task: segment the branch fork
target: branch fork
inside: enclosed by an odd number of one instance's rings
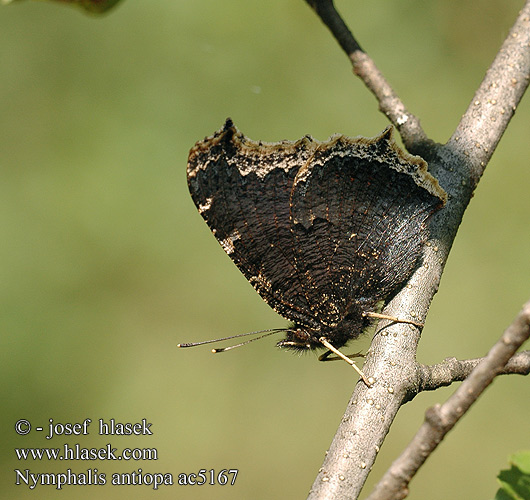
[[[369,496],[370,500],[405,498],[408,493],[408,483],[418,469],[447,433],[497,375],[514,373],[526,375],[530,372],[530,351],[514,354],[528,336],[530,320],[530,301],[485,358],[460,361],[452,358],[433,366],[420,365],[415,359],[420,333],[409,325],[380,322],[362,370],[376,381],[370,388],[362,382],[357,384],[337,432],[308,496],[311,500],[327,498],[344,499],[357,498],[392,422],[401,406],[422,391],[449,385],[456,381],[466,380],[446,402],[427,410],[425,421],[409,446],[390,468]],[[413,311],[416,317],[425,318],[433,297],[437,291],[445,263],[463,215],[482,174],[530,82],[530,0],[526,2],[452,136],[446,145],[437,144],[426,136],[417,117],[410,113],[370,57],[361,47],[335,8],[332,0],[305,0],[328,28],[348,57],[356,74],[377,99],[380,110],[398,130],[408,151],[422,156],[429,161],[429,169],[450,196],[446,206],[433,216],[430,224],[431,238],[425,249],[423,263],[403,290],[385,307],[384,314],[394,317],[403,317]]]

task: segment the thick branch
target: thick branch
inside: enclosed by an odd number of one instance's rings
[[[502,372],[508,362],[517,350],[530,336],[530,301],[525,304],[513,323],[505,330],[504,334],[451,397],[442,405],[438,405],[427,410],[424,423],[409,445],[398,459],[392,465],[370,495],[367,500],[392,500],[404,498],[408,495],[408,484],[410,480],[432,452],[498,374]]]
[[[363,368],[366,375],[375,379],[375,383],[370,387],[361,382],[356,385],[354,392],[308,498],[313,500],[326,498],[343,499],[357,498],[397,412],[404,402],[411,399],[411,385],[416,379],[416,351],[420,336],[419,329],[409,324],[381,321],[374,337]],[[397,317],[397,311],[413,313],[415,318],[422,322],[423,315],[419,312],[427,310],[434,291],[424,288],[428,283],[435,284],[428,276],[434,269],[434,260],[433,268],[422,266],[411,279],[407,288],[398,294],[385,310],[387,314]]]
[[[335,8],[332,0],[305,0],[312,7],[331,32],[352,63],[354,72],[374,95],[379,103],[379,108],[389,119],[394,126],[398,129],[406,147],[411,153],[417,152],[423,149],[428,141],[417,117],[410,113],[384,77],[368,54],[363,50]]]

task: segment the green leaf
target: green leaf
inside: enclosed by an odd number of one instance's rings
[[[511,469],[502,470],[497,477],[498,481],[501,486],[495,495],[495,500],[530,500],[530,451],[525,451],[512,455],[510,458]]]
[[[518,468],[525,474],[530,475],[530,450],[521,452],[515,454],[510,457],[510,463],[511,463]]]
[[[74,5],[80,7],[86,11],[91,13],[98,14],[104,13],[113,7],[122,0],[40,0],[43,1],[54,1],[62,3]],[[0,0],[2,4],[7,4],[12,3],[15,1],[21,1],[19,0]]]

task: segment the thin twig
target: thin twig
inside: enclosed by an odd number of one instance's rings
[[[514,321],[505,331],[500,339],[455,392],[443,405],[438,405],[427,410],[424,422],[411,442],[401,455],[392,465],[366,500],[393,500],[405,498],[408,493],[408,485],[410,480],[432,452],[498,374],[500,374],[510,359],[518,349],[530,336],[530,301],[525,304]]]
[[[463,360],[458,360],[455,358],[448,358],[442,362],[434,365],[418,365],[419,387],[417,393],[425,391],[432,391],[441,387],[445,387],[457,382],[465,380],[473,370],[484,358],[479,358]],[[530,351],[523,351],[513,356],[498,375],[516,374],[523,375],[530,375]]]
[[[417,117],[410,113],[390,85],[369,55],[363,50],[337,11],[332,0],[306,0],[329,29],[352,63],[354,72],[374,95],[379,103],[379,108],[399,131],[405,146],[412,153],[417,153],[425,148],[425,143],[429,142],[423,130]]]

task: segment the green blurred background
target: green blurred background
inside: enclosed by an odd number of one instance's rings
[[[169,472],[175,476],[204,469],[239,468],[236,486],[162,486],[156,493],[150,486],[65,487],[60,498],[151,498],[234,499],[305,498],[357,380],[346,364],[318,363],[314,354],[300,357],[276,350],[272,338],[223,355],[211,355],[207,347],[181,351],[175,344],[286,325],[257,295],[221,249],[198,214],[187,191],[185,172],[188,148],[217,129],[229,115],[246,135],[256,140],[296,139],[308,133],[322,141],[333,133],[373,136],[387,125],[373,98],[352,75],[350,64],[304,1],[127,0],[103,18],[92,18],[73,8],[42,2],[20,2],[0,9],[0,143],[1,363],[2,499],[59,498],[54,487],[14,486],[16,468],[38,472],[97,469],[101,472]],[[433,364],[450,355],[463,358],[483,356],[530,295],[529,167],[530,107],[527,96],[522,103],[491,162],[464,219],[426,325],[419,354],[420,361]],[[337,2],[358,38],[433,139],[447,141],[523,2],[479,0]],[[410,499],[491,498],[496,488],[495,477],[511,453],[530,446],[528,378],[500,377],[443,443],[412,484]],[[15,460],[14,447],[59,447],[65,442],[86,447],[156,447],[157,462],[27,462]],[[90,435],[46,440],[42,432],[18,437],[13,426],[20,417],[45,427],[51,417],[57,422],[82,422],[85,418],[135,422],[145,418],[153,424],[151,437],[99,437],[93,422]],[[455,388],[422,395],[402,409],[378,458],[366,492],[411,438],[429,405],[445,400]],[[355,346],[368,348],[368,335]]]

